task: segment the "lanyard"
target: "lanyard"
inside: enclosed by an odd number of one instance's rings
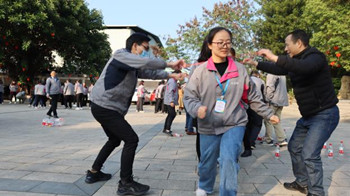
[[[214,72],[216,80],[217,80],[219,86],[222,90],[222,94],[221,99],[223,100],[225,94],[227,90],[229,84],[229,80],[228,79],[225,86],[225,90],[223,87],[223,86],[220,81],[218,77],[215,73],[216,72]]]

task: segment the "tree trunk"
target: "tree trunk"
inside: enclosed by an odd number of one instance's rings
[[[341,99],[350,99],[350,76],[342,76],[341,81],[341,87],[338,94],[338,98]]]

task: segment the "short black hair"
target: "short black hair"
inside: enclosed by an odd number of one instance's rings
[[[301,41],[306,47],[309,46],[309,39],[310,39],[306,32],[304,30],[296,29],[298,30],[294,30],[294,31],[289,33],[288,35],[292,35],[291,40],[292,38],[293,43],[295,43],[299,40],[301,40]]]
[[[126,49],[130,51],[131,51],[132,46],[135,42],[137,45],[141,45],[144,42],[149,42],[151,40],[146,34],[137,32],[135,33],[134,33],[127,38],[126,43]]]

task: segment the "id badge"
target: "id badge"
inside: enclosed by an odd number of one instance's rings
[[[217,100],[215,106],[214,111],[220,113],[224,113],[226,102],[226,100],[218,99]]]

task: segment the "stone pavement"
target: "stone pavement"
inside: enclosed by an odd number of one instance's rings
[[[89,195],[100,196],[111,196],[116,195],[117,185],[119,174],[121,147],[118,147],[105,164],[104,171],[115,174],[111,180],[90,185],[84,183],[85,171],[90,168],[100,148],[106,141],[106,137],[100,126],[93,118],[89,109],[80,111],[59,109],[58,114],[65,119],[65,125],[61,127],[41,127],[41,121],[47,110],[41,109],[35,110],[24,105],[14,105],[2,104],[0,110],[0,195],[9,196],[58,196],[70,195],[85,196]],[[161,132],[164,123],[165,115],[153,113],[153,107],[145,105],[146,113],[135,113],[135,105],[132,105],[129,113],[126,118],[136,131],[140,138],[134,165],[134,171],[135,179],[151,186],[149,196],[193,196],[198,183],[197,168],[197,160],[195,148],[195,136],[169,137]],[[283,188],[283,182],[294,180],[291,168],[291,161],[286,147],[281,148],[281,158],[277,160],[273,155],[274,148],[258,144],[251,157],[240,159],[241,169],[239,175],[239,195],[303,195],[296,192],[288,191]],[[322,157],[324,164],[324,181],[326,193],[331,196],[342,195],[350,195],[350,149],[350,136],[348,132],[350,123],[350,101],[342,101],[338,104],[341,112],[341,122],[329,141],[333,143],[335,154],[334,159],[328,159],[323,151]],[[300,116],[295,103],[283,110],[282,124],[286,131],[289,138],[296,121]],[[185,115],[177,115],[173,125],[173,132],[184,133]],[[344,140],[345,150],[345,156],[340,157],[337,152],[340,140]],[[216,181],[214,196],[218,195],[218,180]]]

